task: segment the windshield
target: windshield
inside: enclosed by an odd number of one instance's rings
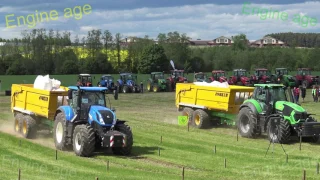
[[[155,79],[164,79],[164,75],[162,74],[155,74]]]
[[[136,77],[138,76],[134,75],[126,75],[123,77],[127,80],[136,80]]]
[[[197,74],[196,77],[196,79],[205,79],[205,75],[203,74]]]
[[[92,80],[91,76],[82,76],[82,82],[92,82]]]
[[[114,78],[111,76],[106,76],[105,75],[104,80],[112,80],[113,82]]]
[[[176,71],[175,73],[174,71],[174,75],[177,77],[183,76],[183,72]]]
[[[257,73],[257,76],[260,76],[267,75],[267,71],[257,71],[256,75]]]
[[[225,74],[224,72],[220,72],[218,73],[214,73],[213,75],[217,77],[222,77],[223,76],[224,78]]]
[[[87,106],[87,107],[91,105],[98,105],[105,106],[105,96],[103,92],[83,92],[82,95],[82,103],[81,101],[82,106]]]
[[[278,73],[280,75],[288,75],[288,73],[287,69],[281,69],[283,70],[278,70],[277,74]]]
[[[311,75],[311,72],[308,70],[300,70],[299,73],[301,75]]]
[[[286,93],[284,88],[273,88],[269,90],[269,91],[271,95],[271,100],[272,102],[283,101],[287,101]]]
[[[236,71],[234,72],[236,76],[237,72],[238,74],[238,76],[246,76],[246,71]]]

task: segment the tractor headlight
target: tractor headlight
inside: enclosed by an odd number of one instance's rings
[[[96,112],[97,120],[99,120],[100,123],[104,125],[105,124],[103,118],[97,113]]]

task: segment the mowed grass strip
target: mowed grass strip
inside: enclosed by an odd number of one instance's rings
[[[283,145],[289,157],[288,162],[280,144],[275,144],[272,154],[272,144],[266,157],[264,157],[270,142],[262,137],[254,139],[241,138],[237,141],[235,128],[215,127],[208,130],[200,130],[192,128],[188,132],[186,127],[177,126],[177,116],[180,115],[174,105],[174,93],[145,93],[143,94],[120,94],[117,101],[109,94],[112,107],[115,107],[119,119],[128,121],[127,123],[132,129],[134,137],[134,144],[132,156],[128,157],[115,156],[110,153],[100,154],[92,158],[80,158],[75,156],[73,152],[59,152],[58,161],[55,160],[55,150],[22,139],[22,147],[19,147],[19,139],[6,134],[0,134],[1,140],[1,155],[9,155],[1,158],[2,162],[1,171],[5,179],[17,178],[18,166],[11,162],[18,159],[24,162],[33,162],[48,168],[36,169],[28,166],[30,174],[24,175],[25,179],[58,179],[62,176],[66,179],[92,179],[97,176],[103,179],[109,178],[126,179],[181,179],[182,167],[185,167],[185,179],[248,179],[291,179],[301,178],[303,169],[306,169],[308,179],[319,179],[320,175],[316,175],[316,165],[319,160],[319,144],[313,144],[303,143],[301,152],[298,142],[288,145]],[[311,113],[316,113],[320,106],[312,102],[309,93],[306,102],[301,104]],[[9,105],[7,111],[0,113],[1,117],[11,117]],[[106,163],[109,159],[110,165],[110,171],[106,172]],[[9,97],[1,97],[0,102],[7,101]],[[49,138],[45,140],[53,143],[53,138]],[[213,152],[216,145],[216,154]],[[160,148],[160,157],[157,153]],[[162,135],[162,143],[159,142]],[[224,163],[226,158],[226,169]],[[319,115],[314,116],[319,119]]]

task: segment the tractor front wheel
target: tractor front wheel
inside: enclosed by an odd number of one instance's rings
[[[67,128],[65,115],[61,112],[57,114],[55,118],[54,125],[53,136],[55,144],[55,147],[60,150],[66,150],[68,149],[67,145]]]
[[[116,129],[117,130],[126,135],[126,143],[124,147],[116,147],[112,148],[113,153],[116,155],[130,155],[131,153],[132,148],[133,144],[133,135],[130,127],[125,124],[124,124],[117,126]]]
[[[158,85],[154,85],[153,88],[153,92],[159,92],[159,86]]]
[[[257,117],[249,107],[245,107],[241,109],[237,117],[237,127],[239,132],[242,137],[253,138],[255,135],[255,131],[257,119]]]
[[[96,145],[95,138],[95,134],[94,129],[87,125],[81,124],[83,125],[77,125],[75,128],[73,135],[73,149],[75,153],[77,156],[88,157],[92,156],[95,150]]]
[[[148,82],[147,85],[147,91],[151,92],[152,90],[152,86],[150,82]]]
[[[291,134],[290,126],[289,121],[286,120],[282,118],[279,118],[280,122],[278,125],[272,122],[273,120],[274,119],[270,119],[268,123],[267,130],[268,137],[271,142],[280,143],[285,144],[289,142]]]
[[[122,90],[123,93],[128,93],[129,89],[128,86],[124,86]]]
[[[192,119],[192,125],[200,129],[203,129],[208,127],[210,123],[210,118],[208,114],[204,111],[202,109],[198,109],[193,112]]]
[[[37,129],[37,123],[36,121],[32,116],[28,115],[24,115],[23,117],[22,124],[22,135],[26,138],[31,139],[36,137]]]

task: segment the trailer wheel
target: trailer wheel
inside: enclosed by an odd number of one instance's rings
[[[23,116],[22,125],[22,132],[21,130],[22,135],[26,138],[31,139],[36,137],[37,129],[37,124],[35,119],[29,115],[25,115]]]
[[[269,120],[267,128],[267,132],[269,140],[274,142],[277,143],[281,143],[285,144],[289,142],[291,134],[290,126],[289,121],[285,120],[282,117],[280,120],[280,124],[278,125],[274,125],[271,120]]]
[[[128,125],[124,124],[117,126],[116,129],[117,130],[121,132],[127,136],[126,139],[127,140],[126,145],[125,147],[116,147],[112,148],[113,153],[116,155],[130,155],[131,153],[132,148],[133,144],[133,135],[131,129]]]
[[[188,118],[188,123],[190,123],[190,125],[193,119],[193,115],[194,111],[192,108],[185,107],[182,112],[183,117],[184,116],[187,116]]]
[[[59,112],[55,118],[54,125],[53,136],[55,144],[55,147],[60,150],[65,150],[69,149],[67,141],[67,124],[65,116],[62,111],[60,114]]]
[[[251,109],[247,107],[245,107],[241,109],[237,117],[237,127],[241,136],[243,137],[252,138],[255,136],[255,129],[257,120],[257,116],[253,113]]]
[[[23,119],[24,117],[22,113],[17,113],[14,117],[14,131],[20,133],[21,131]]]
[[[73,147],[74,151],[77,156],[89,157],[92,156],[95,149],[96,144],[95,141],[95,134],[94,129],[87,125],[77,125],[74,130],[73,137]]]
[[[192,120],[192,125],[200,129],[207,128],[209,126],[210,122],[210,118],[208,114],[204,111],[200,109],[193,111]]]

